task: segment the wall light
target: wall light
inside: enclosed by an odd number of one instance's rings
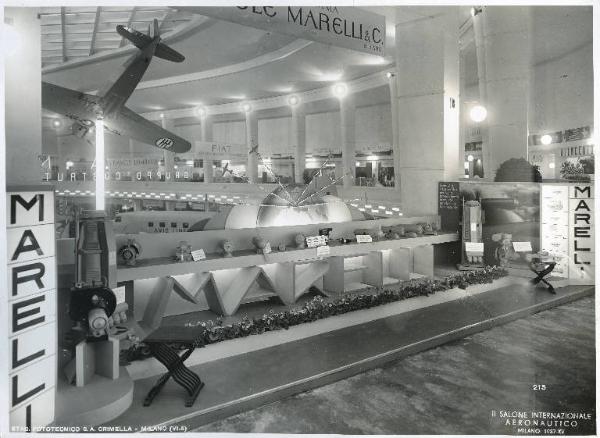
[[[338,83],[334,85],[333,84],[332,90],[333,94],[338,98],[342,98],[346,95],[348,91],[348,86],[344,83]]]
[[[206,116],[206,109],[203,107],[200,106],[196,108],[195,111],[198,116],[202,118]]]
[[[545,134],[541,136],[540,140],[543,145],[547,145],[551,144],[553,139],[551,135],[547,134]]]
[[[288,102],[290,106],[295,106],[299,104],[300,100],[298,96],[296,95],[292,95],[288,97]]]
[[[481,13],[482,13],[482,7],[472,7],[470,10],[471,16],[474,17]]]
[[[476,105],[471,108],[471,109],[469,113],[470,117],[474,122],[478,123],[484,121],[487,117],[487,109],[481,105]]]
[[[386,75],[387,78],[390,79],[396,75],[392,72],[387,72]]]

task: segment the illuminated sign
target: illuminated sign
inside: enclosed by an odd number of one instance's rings
[[[320,7],[292,6],[284,7],[262,6],[244,7],[186,7],[182,9],[203,15],[257,28],[263,30],[280,33],[314,41],[381,56],[385,56],[385,40],[386,34],[385,17],[362,9],[351,7]]]
[[[57,330],[56,321],[56,272],[54,226],[54,192],[42,190],[38,192],[30,191],[8,191],[7,196],[6,212],[7,216],[8,299],[9,357],[9,413],[11,431],[25,432],[50,423],[54,420],[56,373]]]

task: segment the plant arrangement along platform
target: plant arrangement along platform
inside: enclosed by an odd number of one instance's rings
[[[406,281],[398,286],[390,288],[374,288],[368,293],[349,294],[343,297],[329,301],[320,296],[315,297],[299,308],[278,312],[270,311],[260,317],[250,318],[246,316],[239,321],[231,324],[223,325],[221,317],[214,320],[198,322],[189,322],[184,325],[196,331],[199,325],[204,328],[194,342],[196,347],[202,347],[206,345],[276,330],[288,329],[289,327],[355,311],[370,308],[419,296],[428,296],[435,293],[456,288],[464,289],[472,285],[491,283],[496,280],[508,275],[508,271],[501,267],[489,266],[479,270],[465,271],[448,276],[442,279],[422,279]],[[147,356],[148,350],[142,342],[134,345],[129,349],[122,352],[122,358],[124,363],[143,358]]]

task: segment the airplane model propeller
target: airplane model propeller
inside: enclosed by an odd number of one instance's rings
[[[173,62],[182,62],[185,57],[162,42],[159,33],[158,20],[154,19],[153,33],[149,27],[147,35],[119,24],[116,28],[117,33],[132,42],[140,51],[128,59],[124,65],[125,69],[116,81],[108,86],[107,92],[97,95],[92,95],[47,83],[42,81],[42,107],[48,110],[65,116],[75,122],[73,133],[80,138],[85,138],[97,119],[103,119],[105,129],[113,134],[120,135],[166,150],[177,153],[183,153],[191,150],[191,143],[184,139],[146,119],[126,107],[125,104],[142,78],[154,56]]]

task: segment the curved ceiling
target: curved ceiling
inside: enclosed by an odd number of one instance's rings
[[[45,65],[56,64],[54,69],[47,70],[42,77],[46,81],[88,93],[100,88],[111,78],[119,75],[121,66],[130,55],[116,51],[124,43],[114,30],[116,24],[128,24],[144,32],[152,18],[160,18],[162,31],[169,33],[186,24],[191,28],[184,35],[169,42],[172,47],[186,56],[186,61],[179,65],[155,58],[127,105],[139,113],[224,104],[273,97],[323,88],[336,81],[350,81],[391,68],[393,56],[395,24],[428,17],[421,7],[383,7],[365,8],[386,16],[388,40],[386,49],[389,57],[383,58],[354,51],[293,38],[219,20],[203,17],[192,26],[192,22],[200,16],[161,7],[154,8],[80,7],[75,8],[42,8],[43,54]],[[590,7],[532,7],[535,63],[560,56],[590,41],[592,34],[592,16]],[[469,23],[468,7],[459,7],[461,26]],[[462,58],[468,63],[463,70],[467,74],[476,70],[473,56]],[[98,54],[106,54],[103,59],[93,59]],[[475,50],[472,43],[463,50]],[[64,27],[66,39],[60,40]],[[61,69],[61,60],[67,61]]]

